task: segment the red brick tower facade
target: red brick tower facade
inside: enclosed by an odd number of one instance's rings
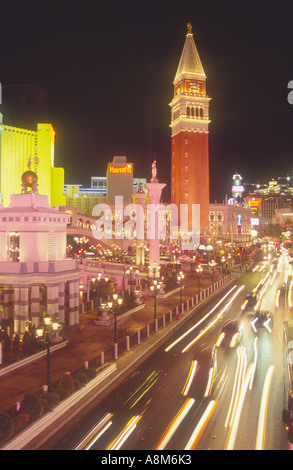
[[[172,155],[171,188],[171,202],[176,204],[179,213],[180,204],[189,204],[189,224],[191,228],[191,204],[200,204],[200,220],[201,234],[209,225],[209,151],[208,144],[209,104],[210,99],[206,94],[206,76],[199,57],[193,37],[191,26],[189,22],[185,43],[174,81],[174,97],[171,103]]]

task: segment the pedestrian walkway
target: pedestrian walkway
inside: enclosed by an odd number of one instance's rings
[[[97,318],[97,309],[80,315],[80,329],[62,332],[62,337],[68,341],[67,346],[51,354],[51,383],[58,380],[67,372],[71,373],[84,366],[85,361],[91,363],[93,359],[101,360],[101,354],[111,350],[111,359],[114,360],[114,331],[113,324],[108,326],[98,326],[94,323]],[[5,411],[15,406],[17,402],[21,402],[26,393],[34,393],[40,391],[46,382],[46,357],[32,361],[29,365],[19,368],[1,377],[0,384],[0,411]],[[126,317],[121,322],[117,321],[117,330],[118,342],[125,340],[126,336],[130,337],[147,326],[154,324],[154,299],[148,294],[144,300],[145,307]],[[163,299],[157,298],[157,316],[159,320],[180,304],[180,291],[177,292]],[[198,285],[196,273],[189,273],[185,278],[182,294],[183,303],[197,294]],[[201,293],[211,286],[210,280],[201,280]],[[125,361],[132,356],[133,352],[123,354]],[[106,355],[103,360],[108,360]],[[118,346],[118,355],[120,351]]]

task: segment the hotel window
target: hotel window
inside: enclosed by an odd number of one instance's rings
[[[185,139],[185,144],[188,144],[188,139]]]
[[[185,179],[185,184],[188,184],[188,179]]]
[[[185,167],[185,171],[188,171],[188,166],[186,165]]]
[[[188,157],[188,153],[186,151],[185,155],[186,159]]]

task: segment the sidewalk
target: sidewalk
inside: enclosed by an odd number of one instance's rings
[[[65,372],[73,372],[84,365],[85,361],[97,360],[100,365],[101,353],[111,352],[110,360],[105,354],[105,361],[113,360],[114,348],[114,336],[113,325],[105,326],[98,326],[94,323],[97,318],[97,311],[93,310],[80,315],[80,329],[65,332],[61,335],[69,342],[65,348],[51,354],[51,379],[52,383],[63,376]],[[15,370],[5,375],[0,378],[0,411],[5,411],[15,406],[17,402],[21,402],[26,393],[32,393],[40,391],[46,382],[46,356],[32,362],[28,365]],[[121,322],[117,321],[117,332],[118,342],[126,343],[125,337],[135,335],[147,325],[154,325],[154,299],[149,296],[144,299],[145,307],[125,318]],[[180,292],[175,293],[164,299],[157,298],[157,317],[159,321],[180,303]],[[185,279],[182,294],[183,302],[192,298],[197,294],[198,285],[196,273],[188,273]],[[211,285],[210,280],[201,280],[201,292]],[[131,351],[123,355],[125,361],[132,356]]]

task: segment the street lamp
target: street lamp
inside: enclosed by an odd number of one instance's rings
[[[231,270],[231,253],[228,253],[229,267],[230,272]]]
[[[100,306],[101,290],[102,283],[103,281],[107,284],[109,279],[108,277],[102,278],[102,274],[100,273],[98,273],[97,278],[92,278],[92,281],[95,285],[97,282],[98,288],[98,310]]]
[[[200,281],[203,270],[203,267],[201,265],[198,265],[197,269],[196,267],[196,271],[198,275],[198,296],[200,293]]]
[[[150,290],[154,299],[154,320],[155,328],[157,327],[156,322],[157,324],[157,320],[156,303],[156,298],[161,287],[161,283],[156,280],[155,279],[150,287]]]
[[[212,286],[214,283],[214,269],[216,265],[215,259],[214,261],[213,259],[210,263],[210,265],[212,269]]]
[[[37,328],[36,331],[37,336],[42,339],[47,349],[47,381],[48,393],[51,389],[51,377],[50,354],[50,347],[51,339],[57,336],[61,326],[58,322],[52,320],[50,316],[47,314],[43,317],[44,325]]]
[[[139,271],[138,268],[134,273],[132,265],[130,266],[128,270],[126,270],[125,274],[129,277],[130,287],[130,293],[131,301],[133,296],[132,294],[133,292],[132,280],[134,277],[138,275]]]
[[[226,260],[225,256],[223,256],[221,257],[222,267],[222,276],[224,279],[224,264]]]
[[[117,314],[119,313],[121,304],[122,304],[123,300],[122,298],[118,298],[118,294],[114,292],[113,297],[113,303],[112,301],[108,302],[108,305],[109,309],[113,309],[114,321],[114,344],[117,344]]]
[[[182,314],[182,292],[183,280],[185,276],[181,270],[177,276],[177,279],[180,286],[180,311]]]

